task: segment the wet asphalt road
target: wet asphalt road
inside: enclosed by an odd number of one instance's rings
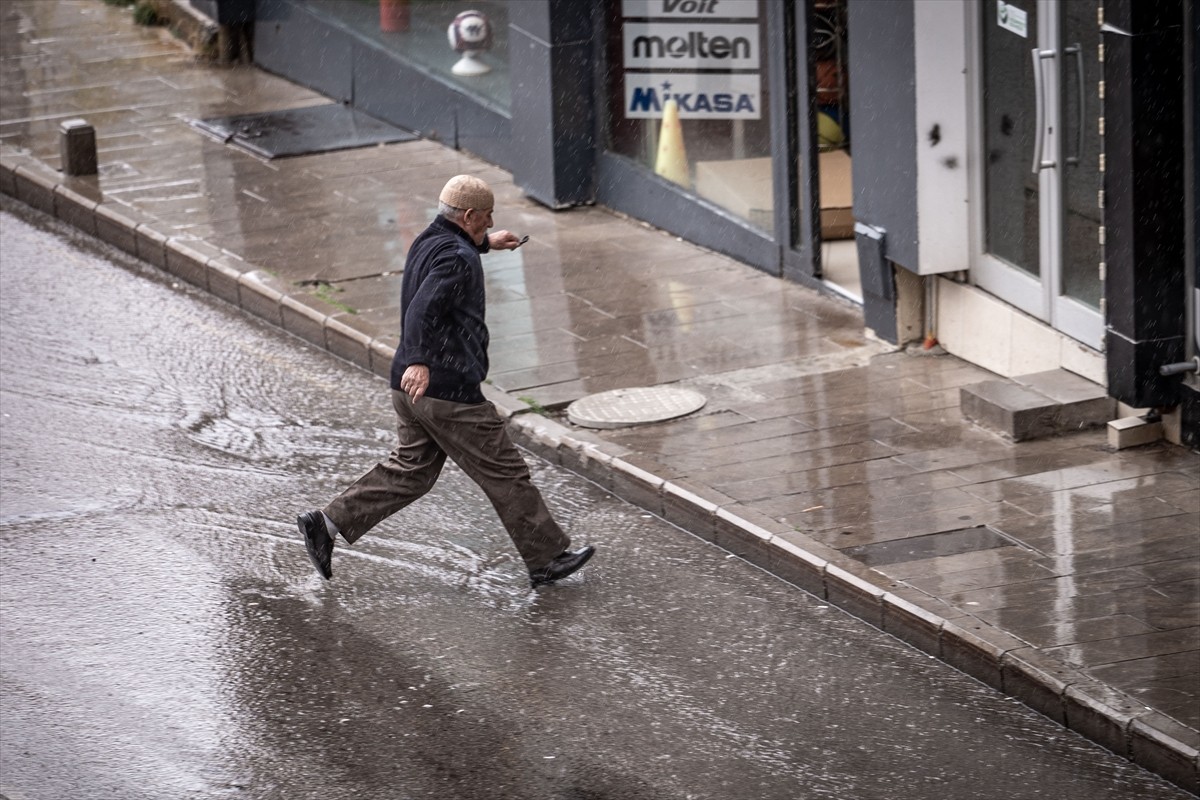
[[[433,493],[335,556],[332,584],[313,575],[293,525],[296,512],[320,505],[388,450],[394,436],[385,383],[4,200],[0,217],[0,537],[4,563],[0,578],[0,792],[10,800],[173,800],[177,798],[627,800],[802,798],[970,800],[974,798],[1182,798],[1188,795],[894,639],[547,464],[534,462],[535,480],[575,541],[597,543],[600,554],[581,575],[535,593],[482,493],[450,466]]]

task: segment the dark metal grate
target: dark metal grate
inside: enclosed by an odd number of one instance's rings
[[[326,104],[317,106],[268,112],[192,120],[194,126],[220,139],[267,159],[312,154],[417,139],[417,135],[373,118],[342,104]]]

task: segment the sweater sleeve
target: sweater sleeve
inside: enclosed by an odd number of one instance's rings
[[[448,248],[438,254],[421,281],[413,296],[402,321],[403,335],[402,339],[407,363],[430,365],[435,361],[438,352],[445,349],[444,333],[445,318],[456,301],[464,292],[464,266],[454,248]]]

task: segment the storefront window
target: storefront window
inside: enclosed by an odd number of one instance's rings
[[[509,113],[511,102],[511,89],[509,69],[507,0],[302,0],[305,6],[382,45],[401,58],[427,71],[478,99]],[[458,51],[451,44],[450,27],[456,20]]]
[[[610,113],[609,149],[639,162],[662,177],[766,231],[773,229],[773,188],[767,82],[765,12],[761,0],[610,0],[608,48]]]

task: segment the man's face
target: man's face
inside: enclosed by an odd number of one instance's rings
[[[483,210],[477,209],[466,209],[463,220],[463,228],[477,245],[482,244],[488,229],[494,225],[492,216],[493,208]]]

